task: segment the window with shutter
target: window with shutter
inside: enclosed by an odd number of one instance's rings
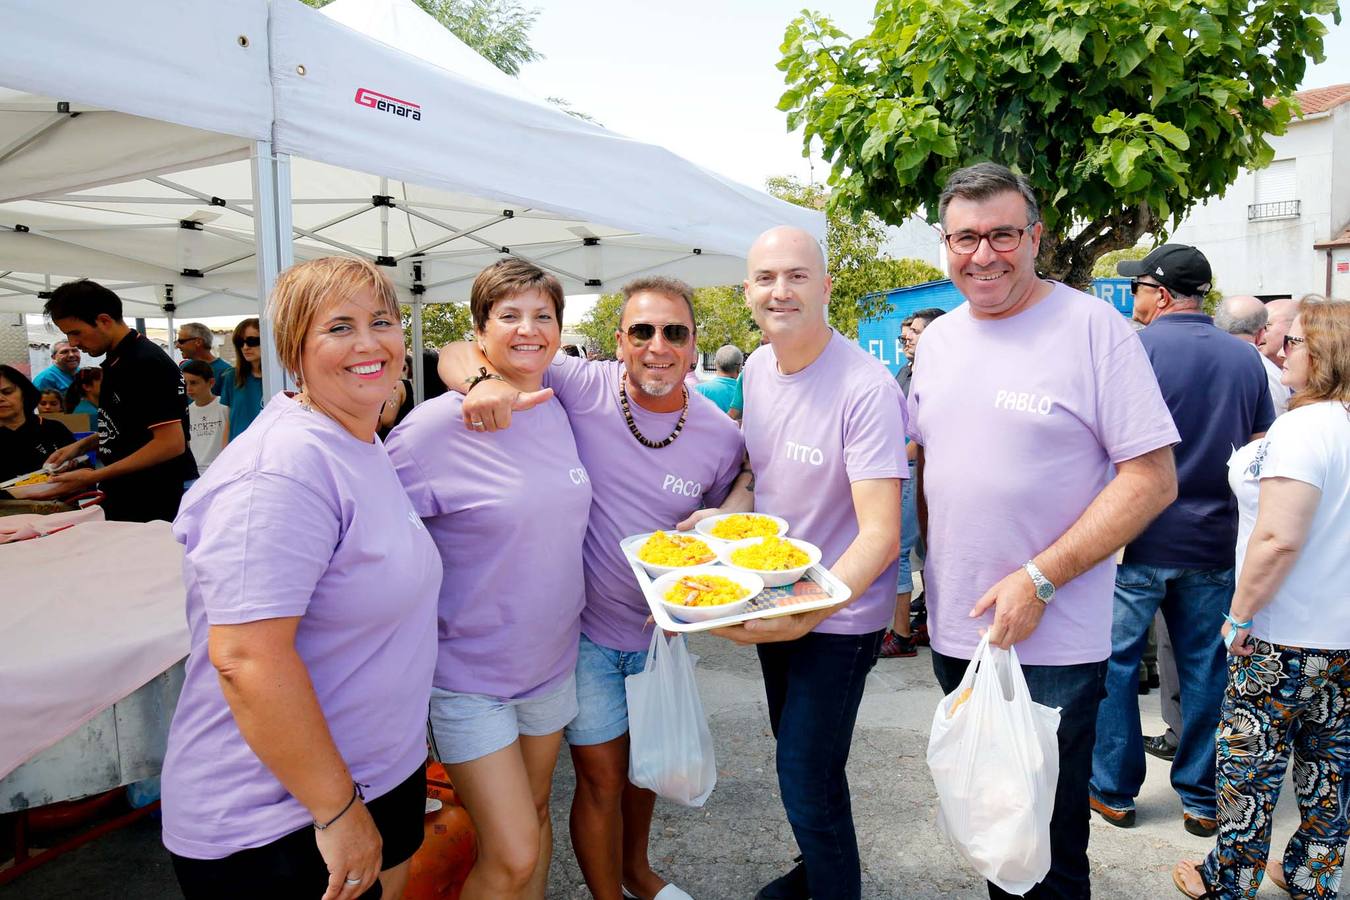
[[[1297,196],[1296,159],[1276,160],[1255,173],[1255,200],[1249,207],[1249,221],[1297,217],[1300,213],[1300,204]]]

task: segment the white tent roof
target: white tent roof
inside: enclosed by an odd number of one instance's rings
[[[0,311],[37,311],[45,285],[84,275],[115,285],[134,315],[155,315],[170,284],[180,317],[257,312],[252,176],[248,158],[257,140],[273,139],[275,152],[289,155],[296,259],[341,252],[383,258],[405,291],[419,266],[425,302],[465,299],[474,273],[506,251],[555,271],[569,293],[612,290],[637,273],[673,273],[695,284],[729,283],[743,278],[743,256],[756,234],[774,224],[798,224],[821,237],[824,217],[709,173],[657,146],[623,137],[538,102],[407,0],[339,0],[319,14],[293,0],[143,0],[115,3],[74,0],[45,4],[0,0],[0,18],[7,24],[7,55],[0,57],[0,96]]]

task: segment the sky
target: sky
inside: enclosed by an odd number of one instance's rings
[[[629,0],[523,0],[540,11],[530,42],[546,58],[523,68],[520,81],[536,95],[563,97],[575,108],[593,116],[611,130],[658,143],[703,166],[760,189],[769,175],[793,175],[809,181],[813,170],[801,155],[801,135],[785,133],[785,114],[775,108],[784,88],[782,73],[775,68],[785,27],[805,5],[802,0],[688,0],[677,3],[635,3]],[[1350,82],[1350,9],[1344,22],[1327,37],[1327,62],[1309,70],[1303,88]],[[866,32],[875,3],[870,0],[839,0],[819,8],[847,33],[856,37]],[[817,160],[813,177],[823,182],[829,170]]]

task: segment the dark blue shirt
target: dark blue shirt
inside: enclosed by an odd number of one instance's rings
[[[1254,347],[1214,327],[1209,316],[1199,313],[1174,313],[1157,318],[1139,334],[1182,440],[1174,448],[1178,479],[1178,497],[1125,551],[1125,562],[1168,567],[1218,569],[1233,568],[1237,533],[1237,507],[1227,481],[1227,463],[1233,450],[1246,444],[1253,433],[1267,431],[1275,417],[1264,368]]]

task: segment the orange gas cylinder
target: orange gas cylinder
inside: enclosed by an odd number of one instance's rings
[[[476,858],[476,836],[470,816],[459,802],[445,769],[440,763],[430,762],[427,767],[427,797],[441,801],[443,808],[426,816],[424,843],[411,860],[409,881],[404,900],[458,900],[464,882]]]

